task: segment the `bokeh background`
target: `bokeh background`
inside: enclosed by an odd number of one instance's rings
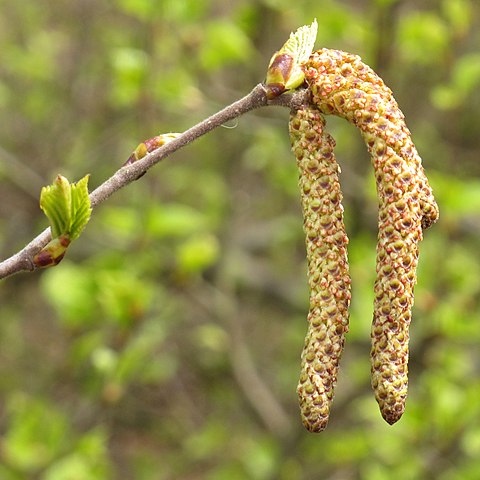
[[[295,393],[308,309],[305,252],[296,168],[287,133],[288,111],[280,108],[260,109],[218,129],[172,156],[95,210],[87,229],[58,268],[11,277],[0,284],[0,476],[1,480],[206,479],[213,480],[394,479],[477,480],[480,476],[480,3],[475,0],[114,0],[59,0],[51,2],[0,0],[0,254],[6,259],[48,225],[38,206],[39,191],[60,172],[73,181],[90,172],[92,189],[119,168],[139,142],[161,132],[182,131],[245,94],[263,79],[270,56],[298,26],[319,20],[317,45],[357,53],[383,76],[403,109],[441,209],[441,221],[427,232],[422,244],[411,341],[410,383],[406,414],[394,427],[383,422],[369,385],[369,340],[375,270],[376,202],[370,161],[357,131],[340,119],[329,119],[341,166],[353,288],[350,327],[329,427],[323,434],[311,435],[301,426]]]

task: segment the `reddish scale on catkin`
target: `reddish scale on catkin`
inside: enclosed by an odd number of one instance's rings
[[[370,152],[375,173],[379,203],[379,231],[377,249],[377,276],[375,287],[374,315],[372,329],[372,386],[383,417],[390,424],[395,423],[404,412],[407,392],[409,326],[418,258],[418,244],[422,237],[422,229],[426,229],[438,219],[438,208],[403,116],[390,90],[373,70],[362,62],[359,56],[335,50],[322,49],[312,55],[305,66],[306,80],[312,92],[312,101],[323,113],[341,116],[359,128]]]
[[[308,264],[308,278],[310,293],[310,307],[308,315],[308,328],[301,360],[301,374],[297,390],[299,398],[302,420],[306,428],[312,432],[322,431],[327,425],[337,377],[339,362],[343,350],[345,334],[348,330],[348,309],[350,301],[350,280],[346,250],[348,241],[343,222],[342,196],[338,177],[339,169],[333,153],[335,143],[332,137],[324,130],[325,122],[320,112],[315,108],[305,107],[291,114],[289,126],[292,149],[296,157],[299,170],[299,182],[304,219],[304,226]]]

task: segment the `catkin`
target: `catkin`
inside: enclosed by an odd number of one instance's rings
[[[407,393],[408,355],[409,328],[418,256],[418,243],[422,238],[422,229],[426,229],[438,219],[438,208],[403,116],[390,90],[373,70],[362,62],[359,56],[335,50],[322,49],[312,55],[304,67],[307,82],[312,94],[312,101],[322,113],[341,116],[356,126],[362,134],[372,158],[379,201],[379,229],[377,249],[377,278],[375,284],[374,314],[371,334],[372,386],[383,417],[391,425],[403,415]]]
[[[292,148],[297,160],[299,171],[299,182],[304,219],[310,295],[310,307],[308,315],[308,330],[301,360],[301,373],[297,391],[299,398],[302,422],[310,432],[321,432],[327,425],[336,382],[339,362],[343,349],[345,334],[348,330],[348,309],[350,301],[350,281],[346,249],[348,241],[343,222],[342,196],[338,179],[339,169],[334,156],[333,150],[335,143],[332,137],[324,131],[325,121],[317,108],[304,107],[291,114],[289,126]]]

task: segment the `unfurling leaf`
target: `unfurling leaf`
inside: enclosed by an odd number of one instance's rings
[[[37,267],[53,266],[59,263],[63,257],[70,243],[79,237],[91,217],[91,209],[88,191],[88,175],[76,183],[71,184],[65,177],[58,175],[53,184],[42,188],[39,205],[49,220],[53,239],[34,257],[34,262]]]
[[[44,212],[50,222],[52,237],[55,238],[65,233],[69,230],[71,205],[71,188],[69,182],[65,177],[58,175],[53,184],[42,188],[40,199],[40,207]]]
[[[295,32],[291,34],[288,40],[279,51],[272,56],[267,72],[265,83],[268,98],[274,98],[287,91],[298,88],[303,83],[305,78],[302,66],[308,59],[313,50],[317,32],[317,23],[315,19],[310,26],[305,26],[301,27]]]
[[[78,238],[88,222],[91,215],[91,209],[88,191],[88,184],[89,176],[87,175],[77,182],[71,185],[71,220],[69,236],[72,241]]]

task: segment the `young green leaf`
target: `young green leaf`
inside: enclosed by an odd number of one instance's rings
[[[56,265],[61,261],[68,247],[72,241],[79,237],[82,231],[90,219],[91,211],[90,201],[88,193],[88,175],[76,183],[70,184],[65,177],[58,175],[53,184],[42,188],[40,199],[40,206],[49,220],[52,234],[52,240],[38,253],[34,257],[33,261],[36,266],[41,268]]]
[[[92,209],[91,209],[88,191],[88,185],[89,175],[87,175],[77,182],[71,185],[71,222],[69,234],[70,238],[72,241],[78,238],[88,222],[90,218]]]
[[[316,19],[315,18],[310,26],[302,26],[295,32],[291,34],[288,41],[284,45],[280,51],[280,53],[288,53],[293,57],[296,64],[300,65],[306,62],[309,58],[313,50],[317,34],[318,26]]]
[[[42,188],[40,199],[40,207],[44,212],[50,222],[52,237],[55,238],[69,231],[71,219],[71,188],[69,182],[65,177],[58,175],[53,184]]]
[[[81,232],[90,219],[91,211],[90,202],[88,194],[88,175],[76,183],[72,184],[62,175],[58,175],[53,184],[42,188],[40,200],[40,206],[49,220],[52,232],[52,237],[56,238],[62,235],[68,236],[71,241],[79,237]]]
[[[292,33],[287,41],[280,50],[272,56],[267,72],[265,83],[268,98],[274,98],[287,91],[298,88],[304,81],[304,74],[302,66],[308,59],[313,50],[317,32],[317,23],[315,19],[310,26],[302,26],[296,32]]]

